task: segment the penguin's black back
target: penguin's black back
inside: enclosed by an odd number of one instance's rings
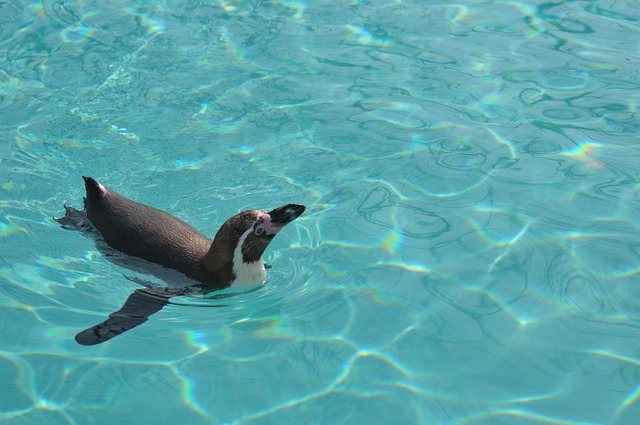
[[[85,205],[87,216],[93,225],[111,247],[130,255],[180,271],[190,277],[202,281],[210,280],[203,261],[211,245],[212,241],[187,223],[163,211],[133,201],[105,187],[92,178],[84,176],[86,191]]]

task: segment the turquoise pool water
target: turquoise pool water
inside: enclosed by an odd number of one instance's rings
[[[0,402],[2,424],[571,424],[640,424],[640,161],[638,108],[640,101],[639,1],[484,2],[255,0],[235,2],[13,1],[0,4]],[[85,174],[134,199],[171,212],[212,237],[223,220],[245,208],[272,208],[291,202],[307,204],[307,212],[277,235],[264,259],[273,266],[264,286],[256,291],[216,301],[182,297],[136,328],[99,346],[78,346],[73,336],[118,309],[136,287],[126,270],[106,261],[89,238],[60,228],[51,217],[63,215],[63,204],[81,206]]]

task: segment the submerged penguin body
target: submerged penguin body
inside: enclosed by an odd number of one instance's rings
[[[81,212],[65,205],[66,215],[56,220],[65,227],[87,231],[94,227],[109,247],[135,257],[178,271],[197,283],[198,291],[205,293],[230,287],[256,284],[265,279],[266,275],[262,254],[270,242],[280,229],[301,215],[305,209],[303,205],[289,204],[268,212],[263,210],[252,210],[244,211],[230,218],[221,226],[213,241],[185,222],[161,210],[135,202],[109,189],[90,177],[84,177],[86,190],[85,210]],[[103,342],[146,321],[149,315],[159,311],[171,297],[195,291],[192,286],[186,286],[183,290],[168,292],[164,289],[138,289],[129,298],[121,310],[112,314],[108,320],[78,334],[75,339],[81,344],[90,345]]]

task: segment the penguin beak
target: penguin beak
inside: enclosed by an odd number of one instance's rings
[[[302,205],[294,204],[288,204],[273,210],[268,213],[271,219],[271,224],[276,227],[282,227],[291,222],[297,218],[305,211],[306,207]]]

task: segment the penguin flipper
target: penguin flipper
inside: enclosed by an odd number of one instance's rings
[[[111,339],[147,321],[149,316],[161,310],[169,301],[170,296],[145,289],[139,289],[130,295],[121,309],[111,314],[107,320],[99,324],[78,333],[75,337],[76,342],[82,345],[94,345],[102,343]]]

